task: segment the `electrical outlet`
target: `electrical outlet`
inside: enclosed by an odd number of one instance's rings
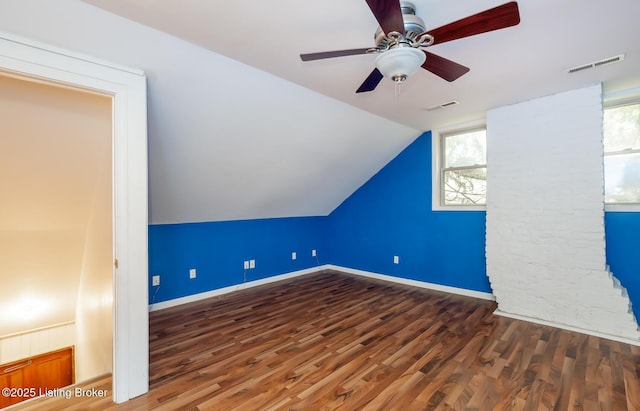
[[[296,260],[297,258],[297,254],[296,252],[292,252],[291,254],[291,258],[292,260]]]
[[[160,284],[160,277],[159,275],[155,275],[153,276],[152,277],[152,286],[159,286]]]
[[[399,256],[394,256],[393,259],[394,264],[399,264]]]
[[[315,249],[312,249],[311,251],[311,255],[312,257],[316,257],[317,253]]]
[[[195,279],[196,277],[196,270],[197,269],[193,268],[189,270],[189,278],[191,279]]]
[[[249,260],[249,269],[254,269],[256,264],[256,261],[252,259],[253,260]]]
[[[245,261],[244,262],[244,268],[245,270],[250,269],[250,265],[248,260],[247,260]]]

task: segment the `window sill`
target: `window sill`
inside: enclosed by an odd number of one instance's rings
[[[620,204],[611,204],[609,205],[605,205],[604,210],[606,212],[640,212],[640,204],[630,204],[626,205]]]
[[[482,205],[474,206],[447,206],[432,204],[432,211],[486,211],[486,206]]]

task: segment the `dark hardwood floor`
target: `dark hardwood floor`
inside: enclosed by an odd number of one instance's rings
[[[39,399],[17,407],[21,410],[43,409],[52,410],[86,409],[116,410],[485,410],[640,410],[640,347],[493,315],[496,303],[330,272],[306,276],[151,313],[150,318],[150,393],[120,405],[113,405],[110,399]],[[109,377],[86,384],[111,390]]]

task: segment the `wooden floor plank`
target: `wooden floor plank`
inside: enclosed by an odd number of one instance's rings
[[[114,405],[109,398],[41,398],[16,406],[16,410],[388,410],[635,410],[640,411],[640,348],[604,339],[493,315],[496,303],[332,272],[325,272],[245,290],[150,313],[150,392],[124,404]],[[106,377],[84,384],[110,390],[111,378]]]

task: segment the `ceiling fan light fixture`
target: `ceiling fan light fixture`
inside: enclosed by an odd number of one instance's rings
[[[418,70],[426,60],[426,55],[422,50],[411,47],[398,47],[387,51],[377,56],[375,63],[376,67],[384,76],[396,82],[401,82]]]

